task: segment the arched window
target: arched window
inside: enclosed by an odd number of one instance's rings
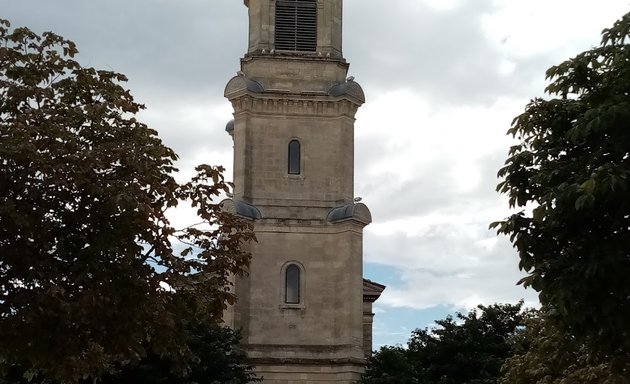
[[[301,160],[300,147],[300,142],[294,139],[289,142],[288,149],[288,174],[301,174],[300,165]]]
[[[285,274],[285,304],[300,304],[300,269],[296,264],[292,264],[286,267]]]
[[[275,47],[277,50],[300,51],[307,51],[314,52],[317,48],[317,0],[277,0],[276,4],[275,19]]]

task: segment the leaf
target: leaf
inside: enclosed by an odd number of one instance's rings
[[[581,210],[584,208],[589,206],[593,199],[592,195],[584,195],[586,194],[579,196],[575,202],[575,209],[577,210]]]
[[[589,178],[579,186],[578,191],[586,195],[593,195],[596,186],[596,182],[594,178]]]

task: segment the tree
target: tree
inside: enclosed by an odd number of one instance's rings
[[[200,318],[212,323],[218,321],[226,305],[236,299],[228,288],[230,274],[242,274],[251,256],[240,247],[255,238],[249,224],[224,211],[212,200],[231,187],[223,179],[221,167],[199,166],[195,177],[188,183],[178,184],[173,177],[176,154],[161,142],[156,132],[133,117],[143,106],[135,102],[130,93],[119,84],[127,79],[122,74],[82,67],[73,58],[78,51],[73,43],[49,32],[39,36],[25,28],[10,29],[9,22],[1,20],[0,29],[0,368],[20,366],[28,379],[39,375],[63,383],[77,383],[80,379],[96,377],[127,363],[137,362],[149,352],[170,357],[184,369],[189,354],[184,331],[190,319]],[[170,224],[164,212],[184,201],[190,202],[205,225],[176,230]],[[172,242],[178,240],[188,244],[182,252],[175,251]]]
[[[554,98],[547,100],[536,98],[528,104],[524,113],[515,118],[508,133],[518,139],[519,143],[511,148],[504,167],[497,174],[503,179],[496,189],[508,196],[510,206],[523,209],[502,221],[491,224],[498,232],[509,236],[520,257],[520,268],[529,274],[519,282],[539,292],[541,302],[557,320],[563,331],[590,344],[591,348],[606,354],[628,355],[630,351],[630,285],[626,282],[630,271],[630,132],[630,46],[630,14],[626,14],[610,28],[603,31],[601,45],[549,69],[546,77],[552,81],[545,90]]]
[[[384,346],[367,359],[366,370],[362,378],[362,384],[415,384],[419,383],[414,366],[408,356],[408,351],[400,346]]]
[[[413,332],[406,349],[399,347],[385,347],[378,351],[369,361],[362,383],[371,384],[404,383],[435,384],[495,384],[500,376],[500,369],[503,363],[511,354],[511,348],[507,340],[517,332],[523,323],[522,302],[515,305],[507,304],[496,304],[488,307],[480,305],[477,311],[473,310],[466,314],[457,313],[455,318],[449,316],[445,319],[435,321],[438,327],[431,329],[418,329]]]
[[[197,322],[189,325],[186,334],[186,342],[192,353],[192,360],[184,374],[173,369],[173,363],[166,357],[151,354],[140,361],[137,365],[124,367],[121,372],[101,378],[101,384],[120,384],[124,383],[135,384],[243,384],[261,381],[255,377],[252,366],[248,363],[245,353],[237,348],[241,335],[233,330],[204,322]]]
[[[616,363],[614,359],[606,359],[591,353],[587,345],[579,342],[574,338],[564,332],[560,332],[553,319],[549,317],[545,310],[529,312],[523,331],[515,334],[510,341],[514,353],[504,362],[500,384],[627,384],[630,380],[613,369]]]
[[[245,353],[237,348],[241,334],[230,329],[206,322],[191,322],[186,329],[186,343],[191,352],[187,369],[183,371],[178,363],[173,362],[168,356],[162,356],[150,351],[139,362],[123,366],[112,373],[105,374],[98,378],[98,383],[105,384],[244,384],[261,381],[255,377],[252,366],[248,363]],[[0,376],[0,384],[27,384],[31,382],[40,382],[48,384],[55,384],[59,382],[38,375],[28,381],[24,376],[24,370],[18,366],[12,366],[4,376]],[[92,380],[80,380],[81,384],[88,384]]]

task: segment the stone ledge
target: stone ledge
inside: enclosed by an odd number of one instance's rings
[[[231,102],[236,115],[240,113],[247,112],[266,115],[298,116],[301,118],[309,117],[314,118],[346,116],[353,119],[358,109],[358,107],[363,103],[348,99],[344,96],[334,97],[322,95],[313,95],[309,97],[305,94],[293,94],[289,93],[283,94],[278,93],[272,94],[255,94],[246,90],[240,90],[226,96]]]
[[[366,365],[365,359],[351,358],[321,359],[312,359],[290,358],[258,358],[254,357],[248,359],[252,364],[258,367],[262,365],[282,366],[286,365],[309,366],[358,366],[362,367]]]

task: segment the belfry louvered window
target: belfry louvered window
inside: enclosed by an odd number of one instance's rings
[[[316,51],[317,47],[317,5],[316,0],[277,0],[276,4],[275,21],[275,50],[304,51]]]

